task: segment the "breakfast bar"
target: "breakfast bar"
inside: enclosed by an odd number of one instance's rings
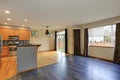
[[[18,73],[19,73],[30,70],[37,68],[37,51],[38,47],[42,46],[40,44],[34,45],[36,44],[32,45],[22,45],[17,47],[17,62],[18,68],[17,69]]]

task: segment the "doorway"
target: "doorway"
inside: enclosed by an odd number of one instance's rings
[[[80,41],[81,43],[80,36],[80,29],[75,29],[73,30],[74,42],[74,55],[81,56],[81,48],[80,45],[81,47]]]
[[[57,51],[64,52],[65,52],[65,31],[61,31],[57,32],[56,36],[57,35],[56,47]]]

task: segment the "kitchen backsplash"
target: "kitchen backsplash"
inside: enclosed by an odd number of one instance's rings
[[[24,45],[29,44],[29,40],[19,40],[19,45]],[[3,46],[8,46],[8,44],[9,40],[3,40]]]
[[[29,44],[29,40],[19,40],[19,45],[24,45]]]
[[[3,46],[7,46],[8,44],[8,40],[3,40]]]

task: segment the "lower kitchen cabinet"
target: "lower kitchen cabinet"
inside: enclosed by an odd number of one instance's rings
[[[4,57],[9,55],[9,47],[8,46],[4,46],[3,45],[2,50],[1,56]]]

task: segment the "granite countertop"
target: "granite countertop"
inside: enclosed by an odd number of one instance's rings
[[[16,47],[24,47],[35,46],[40,47],[42,45],[40,44],[28,44],[24,45],[20,45]]]

